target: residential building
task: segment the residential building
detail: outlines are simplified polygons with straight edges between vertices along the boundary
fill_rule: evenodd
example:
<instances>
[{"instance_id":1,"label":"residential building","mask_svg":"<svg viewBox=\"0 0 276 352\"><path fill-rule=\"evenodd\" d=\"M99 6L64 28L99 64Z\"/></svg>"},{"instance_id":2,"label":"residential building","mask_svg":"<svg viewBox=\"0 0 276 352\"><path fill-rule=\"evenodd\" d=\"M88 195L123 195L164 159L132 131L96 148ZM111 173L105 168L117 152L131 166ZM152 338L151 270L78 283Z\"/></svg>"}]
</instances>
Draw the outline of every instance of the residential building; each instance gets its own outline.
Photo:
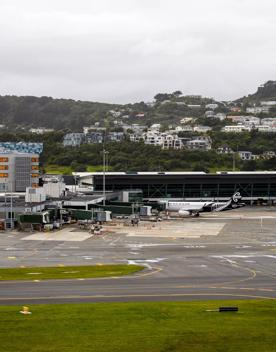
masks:
<instances>
[{"instance_id":1,"label":"residential building","mask_svg":"<svg viewBox=\"0 0 276 352\"><path fill-rule=\"evenodd\" d=\"M238 133L242 132L251 131L251 127L246 126L242 125L228 125L222 128L223 133L224 132L231 133L231 132L234 133Z\"/></svg>"},{"instance_id":2,"label":"residential building","mask_svg":"<svg viewBox=\"0 0 276 352\"><path fill-rule=\"evenodd\" d=\"M143 138L142 134L132 133L133 134L129 134L129 140L132 142L139 142L144 139Z\"/></svg>"},{"instance_id":3,"label":"residential building","mask_svg":"<svg viewBox=\"0 0 276 352\"><path fill-rule=\"evenodd\" d=\"M157 124L152 124L150 128L151 130L155 130L159 131L161 127L161 124L155 123Z\"/></svg>"},{"instance_id":4,"label":"residential building","mask_svg":"<svg viewBox=\"0 0 276 352\"><path fill-rule=\"evenodd\" d=\"M207 126L203 126L199 125L198 126L194 126L194 132L202 133L206 133L212 130L212 127Z\"/></svg>"},{"instance_id":5,"label":"residential building","mask_svg":"<svg viewBox=\"0 0 276 352\"><path fill-rule=\"evenodd\" d=\"M226 146L222 146L222 147L217 148L217 153L220 154L232 154L234 153L232 149L230 147Z\"/></svg>"},{"instance_id":6,"label":"residential building","mask_svg":"<svg viewBox=\"0 0 276 352\"><path fill-rule=\"evenodd\" d=\"M260 118L255 116L247 116L239 115L237 116L227 116L227 119L229 119L233 122L239 123L244 125L247 126L259 125L260 123Z\"/></svg>"},{"instance_id":7,"label":"residential building","mask_svg":"<svg viewBox=\"0 0 276 352\"><path fill-rule=\"evenodd\" d=\"M67 146L74 147L79 146L83 143L85 142L85 134L83 133L70 133L65 135L63 140L63 144L66 148Z\"/></svg>"},{"instance_id":8,"label":"residential building","mask_svg":"<svg viewBox=\"0 0 276 352\"><path fill-rule=\"evenodd\" d=\"M147 129L147 126L138 124L132 124L131 126L131 130L132 130L137 133L141 133Z\"/></svg>"},{"instance_id":9,"label":"residential building","mask_svg":"<svg viewBox=\"0 0 276 352\"><path fill-rule=\"evenodd\" d=\"M119 142L123 140L125 136L124 132L109 132L107 138L108 140L114 142L112 141Z\"/></svg>"},{"instance_id":10,"label":"residential building","mask_svg":"<svg viewBox=\"0 0 276 352\"><path fill-rule=\"evenodd\" d=\"M197 104L188 104L187 106L191 109L200 109L201 107L201 105Z\"/></svg>"},{"instance_id":11,"label":"residential building","mask_svg":"<svg viewBox=\"0 0 276 352\"><path fill-rule=\"evenodd\" d=\"M121 112L120 111L110 110L109 112L113 117L117 118L121 116Z\"/></svg>"},{"instance_id":12,"label":"residential building","mask_svg":"<svg viewBox=\"0 0 276 352\"><path fill-rule=\"evenodd\" d=\"M188 125L184 125L186 126L182 126L182 132L193 132L193 130L194 130L192 126Z\"/></svg>"},{"instance_id":13,"label":"residential building","mask_svg":"<svg viewBox=\"0 0 276 352\"><path fill-rule=\"evenodd\" d=\"M274 158L276 157L276 153L273 151L267 151L263 152L263 153L261 157L264 159L269 159Z\"/></svg>"},{"instance_id":14,"label":"residential building","mask_svg":"<svg viewBox=\"0 0 276 352\"><path fill-rule=\"evenodd\" d=\"M207 109L214 110L218 108L218 104L214 103L209 104L205 105L206 110Z\"/></svg>"},{"instance_id":15,"label":"residential building","mask_svg":"<svg viewBox=\"0 0 276 352\"><path fill-rule=\"evenodd\" d=\"M241 112L241 108L240 107L234 106L235 107L231 107L230 110L232 112L238 113Z\"/></svg>"},{"instance_id":16,"label":"residential building","mask_svg":"<svg viewBox=\"0 0 276 352\"><path fill-rule=\"evenodd\" d=\"M26 187L38 187L39 181L39 154L29 153L21 153L16 151L8 152L10 151L3 152L3 150L0 154L0 191L19 192L25 192Z\"/></svg>"},{"instance_id":17,"label":"residential building","mask_svg":"<svg viewBox=\"0 0 276 352\"><path fill-rule=\"evenodd\" d=\"M211 139L208 137L198 137L195 139L193 139L187 142L186 145L188 149L192 150L196 150L207 151L211 149Z\"/></svg>"},{"instance_id":18,"label":"residential building","mask_svg":"<svg viewBox=\"0 0 276 352\"><path fill-rule=\"evenodd\" d=\"M163 141L162 148L165 149L173 148L174 149L181 149L182 147L182 143L180 139L177 136L173 135L164 135L163 137Z\"/></svg>"},{"instance_id":19,"label":"residential building","mask_svg":"<svg viewBox=\"0 0 276 352\"><path fill-rule=\"evenodd\" d=\"M95 123L95 125L83 127L83 133L86 134L90 132L96 132L94 131L101 132L105 132L106 130L106 128L104 127L99 127L98 123Z\"/></svg>"},{"instance_id":20,"label":"residential building","mask_svg":"<svg viewBox=\"0 0 276 352\"><path fill-rule=\"evenodd\" d=\"M144 143L147 144L158 146L162 146L163 142L163 138L159 132L157 131L151 131L150 129L150 131L143 133L143 135Z\"/></svg>"},{"instance_id":21,"label":"residential building","mask_svg":"<svg viewBox=\"0 0 276 352\"><path fill-rule=\"evenodd\" d=\"M0 149L6 152L11 152L16 151L22 153L26 153L41 154L43 150L43 143L39 143L19 142L0 142Z\"/></svg>"},{"instance_id":22,"label":"residential building","mask_svg":"<svg viewBox=\"0 0 276 352\"><path fill-rule=\"evenodd\" d=\"M274 133L276 132L276 127L272 126L264 125L257 125L256 127L255 125L255 130L256 128L259 132Z\"/></svg>"},{"instance_id":23,"label":"residential building","mask_svg":"<svg viewBox=\"0 0 276 352\"><path fill-rule=\"evenodd\" d=\"M274 127L276 127L276 118L264 118L261 120L261 124L264 125Z\"/></svg>"},{"instance_id":24,"label":"residential building","mask_svg":"<svg viewBox=\"0 0 276 352\"><path fill-rule=\"evenodd\" d=\"M105 134L104 132L93 131L95 132L90 132L85 135L85 139L86 143L92 144L103 143Z\"/></svg>"},{"instance_id":25,"label":"residential building","mask_svg":"<svg viewBox=\"0 0 276 352\"><path fill-rule=\"evenodd\" d=\"M41 127L39 128L32 128L29 130L31 133L38 134L42 134L47 133L54 132L54 129Z\"/></svg>"},{"instance_id":26,"label":"residential building","mask_svg":"<svg viewBox=\"0 0 276 352\"><path fill-rule=\"evenodd\" d=\"M253 155L252 152L248 151L238 151L238 154L241 160L251 160L253 159Z\"/></svg>"},{"instance_id":27,"label":"residential building","mask_svg":"<svg viewBox=\"0 0 276 352\"><path fill-rule=\"evenodd\" d=\"M269 113L270 107L271 106L261 106L257 107L250 107L246 108L246 112L249 113L256 114L265 113Z\"/></svg>"},{"instance_id":28,"label":"residential building","mask_svg":"<svg viewBox=\"0 0 276 352\"><path fill-rule=\"evenodd\" d=\"M217 115L216 113L214 117L220 120L221 121L225 120L226 118L226 114L224 113L217 113Z\"/></svg>"},{"instance_id":29,"label":"residential building","mask_svg":"<svg viewBox=\"0 0 276 352\"><path fill-rule=\"evenodd\" d=\"M141 118L145 117L145 113L139 113L135 115L135 117L140 118Z\"/></svg>"},{"instance_id":30,"label":"residential building","mask_svg":"<svg viewBox=\"0 0 276 352\"><path fill-rule=\"evenodd\" d=\"M215 116L215 112L212 110L208 110L205 112L205 116L208 118L213 118Z\"/></svg>"},{"instance_id":31,"label":"residential building","mask_svg":"<svg viewBox=\"0 0 276 352\"><path fill-rule=\"evenodd\" d=\"M182 124L191 123L195 121L195 118L193 117L185 117L180 120L180 124Z\"/></svg>"},{"instance_id":32,"label":"residential building","mask_svg":"<svg viewBox=\"0 0 276 352\"><path fill-rule=\"evenodd\" d=\"M276 101L261 101L260 104L262 106L267 106L271 107L276 105Z\"/></svg>"}]
</instances>

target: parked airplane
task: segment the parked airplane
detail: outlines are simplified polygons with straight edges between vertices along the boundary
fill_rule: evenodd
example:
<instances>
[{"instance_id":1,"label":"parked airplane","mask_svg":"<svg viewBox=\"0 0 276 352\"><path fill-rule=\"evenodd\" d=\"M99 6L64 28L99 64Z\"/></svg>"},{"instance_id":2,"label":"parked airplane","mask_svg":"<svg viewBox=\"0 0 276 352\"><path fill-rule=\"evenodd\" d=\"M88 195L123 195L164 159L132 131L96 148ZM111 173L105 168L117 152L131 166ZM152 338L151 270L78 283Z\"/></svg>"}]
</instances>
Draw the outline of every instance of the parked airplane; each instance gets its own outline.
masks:
<instances>
[{"instance_id":1,"label":"parked airplane","mask_svg":"<svg viewBox=\"0 0 276 352\"><path fill-rule=\"evenodd\" d=\"M169 213L170 211L174 212L178 212L182 216L199 216L199 213L204 212L217 212L231 210L245 206L245 203L241 203L242 198L239 192L237 192L226 202L216 202L212 201L202 202L175 201L166 201L166 209Z\"/></svg>"}]
</instances>

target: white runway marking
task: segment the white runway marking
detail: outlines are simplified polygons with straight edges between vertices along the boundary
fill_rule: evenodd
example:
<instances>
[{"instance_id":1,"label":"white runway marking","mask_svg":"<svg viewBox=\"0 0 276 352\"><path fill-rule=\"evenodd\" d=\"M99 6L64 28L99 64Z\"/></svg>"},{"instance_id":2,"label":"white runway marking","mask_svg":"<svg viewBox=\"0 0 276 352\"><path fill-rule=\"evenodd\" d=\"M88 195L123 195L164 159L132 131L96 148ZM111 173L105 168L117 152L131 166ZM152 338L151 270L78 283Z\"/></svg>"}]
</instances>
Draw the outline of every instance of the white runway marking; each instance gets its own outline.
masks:
<instances>
[{"instance_id":1,"label":"white runway marking","mask_svg":"<svg viewBox=\"0 0 276 352\"><path fill-rule=\"evenodd\" d=\"M271 255L263 254L265 255L253 254L251 254L247 255L213 255L208 257L222 259L229 261L230 259L228 258L239 258L243 259L250 258L269 258L276 259L276 257L275 255ZM249 262L248 260L247 262Z\"/></svg>"},{"instance_id":2,"label":"white runway marking","mask_svg":"<svg viewBox=\"0 0 276 352\"><path fill-rule=\"evenodd\" d=\"M150 264L154 263L158 263L162 261L168 259L166 258L156 258L152 259L142 259L132 260L128 260L128 264L131 265L137 265L141 264L145 266L149 269L153 269L152 268Z\"/></svg>"}]
</instances>

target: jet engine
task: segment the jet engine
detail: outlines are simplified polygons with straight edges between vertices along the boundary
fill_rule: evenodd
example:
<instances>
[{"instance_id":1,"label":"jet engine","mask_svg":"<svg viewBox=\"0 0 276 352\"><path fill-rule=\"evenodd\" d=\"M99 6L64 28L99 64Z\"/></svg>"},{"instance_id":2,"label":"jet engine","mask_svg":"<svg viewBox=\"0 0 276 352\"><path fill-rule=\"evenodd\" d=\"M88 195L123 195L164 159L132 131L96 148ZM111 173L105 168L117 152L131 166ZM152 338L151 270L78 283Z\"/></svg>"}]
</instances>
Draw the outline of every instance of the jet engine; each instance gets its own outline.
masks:
<instances>
[{"instance_id":1,"label":"jet engine","mask_svg":"<svg viewBox=\"0 0 276 352\"><path fill-rule=\"evenodd\" d=\"M178 213L180 216L187 217L191 215L189 211L185 210L179 210Z\"/></svg>"}]
</instances>

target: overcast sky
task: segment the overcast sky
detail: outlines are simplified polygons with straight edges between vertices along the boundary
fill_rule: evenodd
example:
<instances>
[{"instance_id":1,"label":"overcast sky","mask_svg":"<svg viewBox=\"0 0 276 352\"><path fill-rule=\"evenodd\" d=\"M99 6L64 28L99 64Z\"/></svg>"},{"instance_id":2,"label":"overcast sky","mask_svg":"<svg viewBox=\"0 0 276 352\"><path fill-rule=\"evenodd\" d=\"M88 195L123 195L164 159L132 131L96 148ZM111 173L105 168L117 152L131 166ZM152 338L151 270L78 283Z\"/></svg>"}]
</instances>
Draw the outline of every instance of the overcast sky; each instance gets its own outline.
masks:
<instances>
[{"instance_id":1,"label":"overcast sky","mask_svg":"<svg viewBox=\"0 0 276 352\"><path fill-rule=\"evenodd\" d=\"M61 97L95 101L124 103L144 100L149 102L156 93L180 90L185 94L200 94L218 99L232 99L254 92L259 84L271 79L276 80L276 0L92 0L0 0L0 95L11 94Z\"/></svg>"}]
</instances>

